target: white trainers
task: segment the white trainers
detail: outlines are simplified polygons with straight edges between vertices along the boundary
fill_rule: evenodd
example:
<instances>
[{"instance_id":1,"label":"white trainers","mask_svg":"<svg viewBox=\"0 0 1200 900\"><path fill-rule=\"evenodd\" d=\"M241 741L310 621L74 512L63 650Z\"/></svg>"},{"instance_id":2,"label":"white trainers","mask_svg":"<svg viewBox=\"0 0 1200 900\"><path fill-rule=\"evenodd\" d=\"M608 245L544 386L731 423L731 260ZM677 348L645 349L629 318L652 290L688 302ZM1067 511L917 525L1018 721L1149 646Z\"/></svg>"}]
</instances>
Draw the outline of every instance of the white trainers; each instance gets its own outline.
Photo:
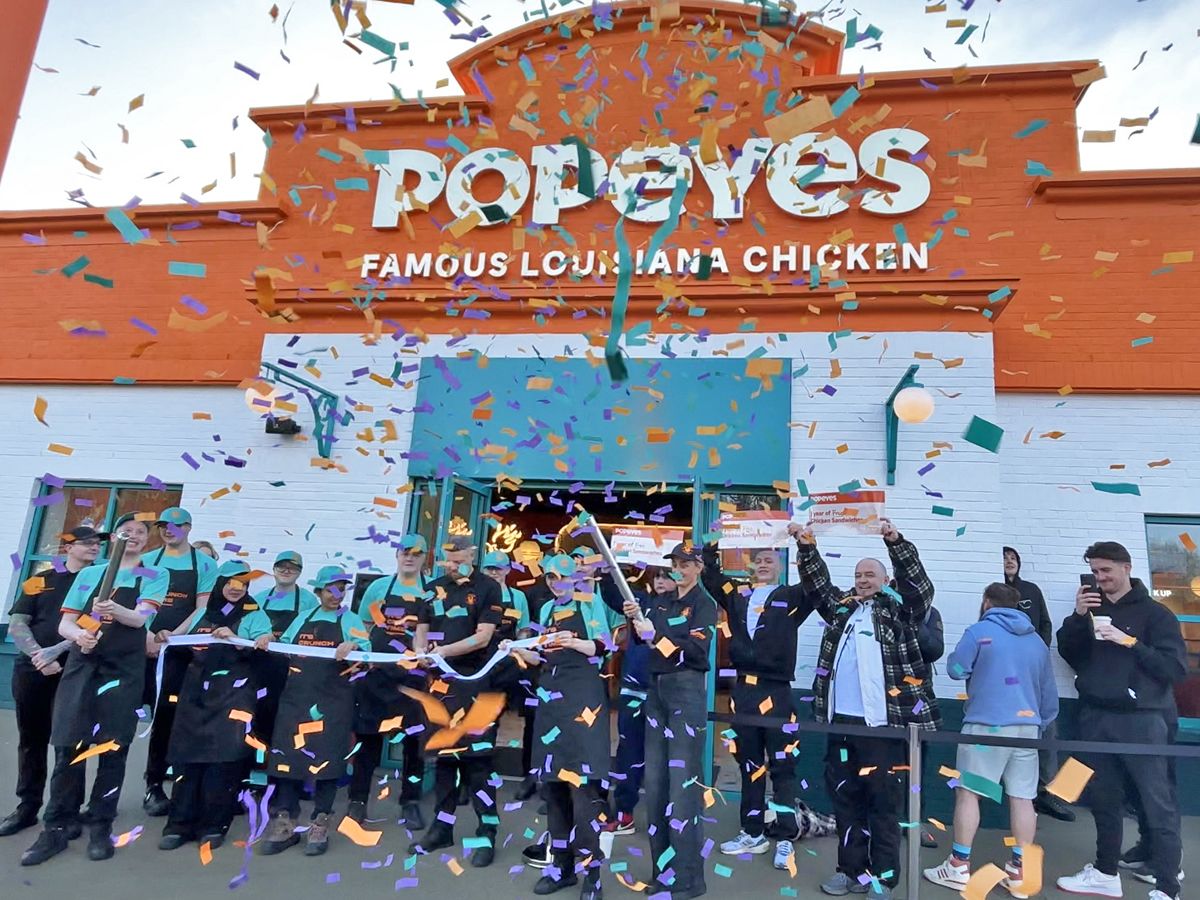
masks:
<instances>
[{"instance_id":1,"label":"white trainers","mask_svg":"<svg viewBox=\"0 0 1200 900\"><path fill-rule=\"evenodd\" d=\"M1011 861L1006 863L1004 867L1005 877L1001 882L1001 886L1006 889L1015 900L1028 900L1028 894L1022 891L1023 883L1023 868L1014 866Z\"/></svg>"},{"instance_id":2,"label":"white trainers","mask_svg":"<svg viewBox=\"0 0 1200 900\"><path fill-rule=\"evenodd\" d=\"M1173 898L1163 892L1156 889L1149 892L1149 900L1179 900L1179 897Z\"/></svg>"},{"instance_id":3,"label":"white trainers","mask_svg":"<svg viewBox=\"0 0 1200 900\"><path fill-rule=\"evenodd\" d=\"M770 848L770 841L761 835L754 837L744 831L740 831L737 837L720 845L720 849L723 854L730 855L753 854L757 855L768 852Z\"/></svg>"},{"instance_id":4,"label":"white trainers","mask_svg":"<svg viewBox=\"0 0 1200 900\"><path fill-rule=\"evenodd\" d=\"M1121 898L1123 893L1119 875L1108 875L1101 872L1091 864L1087 864L1080 872L1074 875L1064 876L1057 879L1057 885L1060 890L1070 893L1100 896L1104 897Z\"/></svg>"},{"instance_id":5,"label":"white trainers","mask_svg":"<svg viewBox=\"0 0 1200 900\"><path fill-rule=\"evenodd\" d=\"M792 842L787 840L779 840L776 844L773 865L775 869L786 871L788 868L788 863L794 852L794 848Z\"/></svg>"},{"instance_id":6,"label":"white trainers","mask_svg":"<svg viewBox=\"0 0 1200 900\"><path fill-rule=\"evenodd\" d=\"M952 864L952 857L948 857L943 863L936 867L925 869L923 873L926 880L956 890L962 890L967 884L970 878L969 865L964 865L960 867Z\"/></svg>"}]
</instances>

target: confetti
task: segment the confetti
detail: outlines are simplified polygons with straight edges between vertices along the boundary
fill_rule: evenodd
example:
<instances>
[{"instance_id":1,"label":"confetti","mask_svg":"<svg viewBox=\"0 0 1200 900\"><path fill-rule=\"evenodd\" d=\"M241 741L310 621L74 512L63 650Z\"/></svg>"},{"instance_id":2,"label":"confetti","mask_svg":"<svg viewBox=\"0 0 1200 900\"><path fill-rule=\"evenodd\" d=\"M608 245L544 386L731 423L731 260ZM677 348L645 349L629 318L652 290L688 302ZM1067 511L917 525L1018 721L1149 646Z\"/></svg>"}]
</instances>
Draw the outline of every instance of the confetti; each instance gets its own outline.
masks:
<instances>
[{"instance_id":1,"label":"confetti","mask_svg":"<svg viewBox=\"0 0 1200 900\"><path fill-rule=\"evenodd\" d=\"M1068 803L1076 803L1093 774L1093 770L1072 757L1069 757L1046 788L1047 791Z\"/></svg>"},{"instance_id":2,"label":"confetti","mask_svg":"<svg viewBox=\"0 0 1200 900\"><path fill-rule=\"evenodd\" d=\"M343 816L338 826L337 831L360 847L373 847L379 844L383 831L367 831L358 823L348 816Z\"/></svg>"}]
</instances>

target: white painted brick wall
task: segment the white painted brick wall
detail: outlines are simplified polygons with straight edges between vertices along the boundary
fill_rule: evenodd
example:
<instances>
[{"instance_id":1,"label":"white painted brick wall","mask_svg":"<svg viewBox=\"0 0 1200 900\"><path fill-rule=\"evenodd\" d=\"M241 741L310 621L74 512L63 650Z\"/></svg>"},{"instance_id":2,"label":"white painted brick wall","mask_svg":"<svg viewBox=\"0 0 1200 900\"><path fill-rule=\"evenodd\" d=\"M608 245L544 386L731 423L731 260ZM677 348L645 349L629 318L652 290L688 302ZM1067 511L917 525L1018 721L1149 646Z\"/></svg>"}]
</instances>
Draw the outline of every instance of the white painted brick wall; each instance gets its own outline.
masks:
<instances>
[{"instance_id":1,"label":"white painted brick wall","mask_svg":"<svg viewBox=\"0 0 1200 900\"><path fill-rule=\"evenodd\" d=\"M1084 545L1102 537L1126 542L1145 573L1144 513L1200 513L1200 452L1195 421L1200 402L1192 398L994 395L991 336L960 333L851 335L831 350L828 334L738 335L673 338L671 350L683 357L745 356L760 347L810 371L792 380L791 472L763 472L763 481L803 478L811 492L829 490L852 480L885 482L883 402L909 363L921 362L919 377L934 395L938 408L929 423L900 428L898 482L888 493L888 513L919 546L936 587L950 645L976 617L981 588L1000 575L999 547L1008 542L1020 547L1028 575L1041 584L1058 620L1068 612ZM407 521L407 464L399 457L411 444L416 371L404 376L413 386L380 384L358 370L390 377L397 359L414 366L422 356L477 350L494 357L567 354L581 358L589 347L582 337L527 334L414 344L387 336L372 346L356 335L307 334L292 343L287 334L267 337L262 358L316 365L322 386L338 394L344 409L355 403L353 423L338 427L335 458L347 472L314 468L315 444L268 436L235 387L6 386L0 389L0 411L12 425L0 455L1 547L23 553L31 517L28 502L43 472L76 479L142 481L147 475L185 484L184 502L196 516L195 536L209 538L227 529L262 567L284 545L304 551L310 569L332 559L356 567L391 568L392 549L365 540L369 528L400 531ZM883 555L879 539L846 537L823 541L824 550L843 554L829 562L836 581L847 582L860 555ZM961 440L972 414L993 421L1007 429L1000 454L992 454ZM1143 497L1101 495L1091 488L1091 479L1138 481ZM812 665L819 626L809 622L802 633L802 655ZM37 395L47 399L49 429L35 422L31 412ZM183 452L216 456L196 473L180 459ZM399 440L383 445L378 441L382 419L394 422ZM948 369L936 360L914 360L917 351L965 363ZM220 450L248 460L243 470L223 465ZM76 448L69 458L45 452L51 441ZM659 346L630 347L636 357L659 358ZM212 501L209 494L236 481L243 489ZM372 502L376 496L390 496L399 506L386 512ZM311 436L312 419L304 402L298 418ZM378 440L365 444L355 436L372 426ZM934 459L925 459L937 440L950 444ZM953 695L958 688L939 678L938 693ZM1059 441L1037 438L1052 429L1067 432ZM934 504L954 509L953 517L932 515ZM1172 465L1150 470L1145 463L1168 457ZM841 363L841 377L830 378L831 357ZM819 391L827 382L838 389L832 398ZM193 412L210 412L212 421L193 420ZM931 461L935 467L923 477L916 471ZM1109 472L1112 463L1127 464L1125 472ZM7 580L8 597L15 588L15 573ZM1029 445L1020 440L1033 427Z\"/></svg>"}]
</instances>

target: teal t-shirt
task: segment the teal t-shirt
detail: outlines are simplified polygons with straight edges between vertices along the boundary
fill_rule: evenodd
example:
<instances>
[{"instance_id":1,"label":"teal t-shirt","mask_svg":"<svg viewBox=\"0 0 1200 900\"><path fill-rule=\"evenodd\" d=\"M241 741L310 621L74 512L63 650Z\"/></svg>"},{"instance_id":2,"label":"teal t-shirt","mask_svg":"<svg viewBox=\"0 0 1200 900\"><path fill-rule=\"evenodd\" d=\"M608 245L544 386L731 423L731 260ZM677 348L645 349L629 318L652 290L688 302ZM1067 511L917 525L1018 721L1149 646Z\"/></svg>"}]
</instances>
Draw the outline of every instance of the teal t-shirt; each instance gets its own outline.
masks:
<instances>
[{"instance_id":1,"label":"teal t-shirt","mask_svg":"<svg viewBox=\"0 0 1200 900\"><path fill-rule=\"evenodd\" d=\"M192 553L190 549L179 555L173 555L160 548L143 554L141 561L145 565L149 565L168 570L185 570L191 568ZM197 596L210 593L215 585L219 567L218 563L205 553L195 550L197 578Z\"/></svg>"},{"instance_id":2,"label":"teal t-shirt","mask_svg":"<svg viewBox=\"0 0 1200 900\"><path fill-rule=\"evenodd\" d=\"M165 569L147 566L143 563L137 567L118 569L113 588L134 587L141 577L141 584L139 602L149 602L157 608L165 599L169 584L169 575ZM107 563L87 567L78 573L61 607L63 613L81 613L92 595L102 582L107 568Z\"/></svg>"},{"instance_id":3,"label":"teal t-shirt","mask_svg":"<svg viewBox=\"0 0 1200 900\"><path fill-rule=\"evenodd\" d=\"M260 609L249 613L243 617L237 630L237 636L247 640L257 640L261 635L273 633L270 620L266 613Z\"/></svg>"},{"instance_id":4,"label":"teal t-shirt","mask_svg":"<svg viewBox=\"0 0 1200 900\"><path fill-rule=\"evenodd\" d=\"M506 608L514 609L518 614L516 618L516 627L518 631L529 628L531 624L531 619L528 601L524 592L518 589L512 588L507 585L501 585L503 603L506 609L504 614L506 618L511 618Z\"/></svg>"},{"instance_id":5,"label":"teal t-shirt","mask_svg":"<svg viewBox=\"0 0 1200 900\"><path fill-rule=\"evenodd\" d=\"M362 651L371 651L370 643L367 629L361 618L350 610L327 610L320 608L310 613L302 613L296 616L279 638L279 643L295 643L296 634L306 622L340 621L343 641L354 641Z\"/></svg>"},{"instance_id":6,"label":"teal t-shirt","mask_svg":"<svg viewBox=\"0 0 1200 900\"><path fill-rule=\"evenodd\" d=\"M292 610L295 602L297 611L302 613L319 606L319 601L313 592L296 584L291 588L280 589L274 586L263 590L253 597L260 609L265 611L281 609Z\"/></svg>"},{"instance_id":7,"label":"teal t-shirt","mask_svg":"<svg viewBox=\"0 0 1200 900\"><path fill-rule=\"evenodd\" d=\"M540 623L547 631L554 631L553 618L555 610L576 607L584 617L585 625L589 639L597 640L607 645L611 642L612 628L610 624L611 612L596 593L588 601L570 600L560 606L556 598L548 598L541 608Z\"/></svg>"},{"instance_id":8,"label":"teal t-shirt","mask_svg":"<svg viewBox=\"0 0 1200 900\"><path fill-rule=\"evenodd\" d=\"M425 579L419 575L416 583L406 584L397 576L383 576L373 581L367 588L360 605L361 614L365 621L374 619L370 612L372 608L384 602L389 595L403 600L405 604L415 610L418 603L425 600L431 600L435 595L425 587Z\"/></svg>"}]
</instances>

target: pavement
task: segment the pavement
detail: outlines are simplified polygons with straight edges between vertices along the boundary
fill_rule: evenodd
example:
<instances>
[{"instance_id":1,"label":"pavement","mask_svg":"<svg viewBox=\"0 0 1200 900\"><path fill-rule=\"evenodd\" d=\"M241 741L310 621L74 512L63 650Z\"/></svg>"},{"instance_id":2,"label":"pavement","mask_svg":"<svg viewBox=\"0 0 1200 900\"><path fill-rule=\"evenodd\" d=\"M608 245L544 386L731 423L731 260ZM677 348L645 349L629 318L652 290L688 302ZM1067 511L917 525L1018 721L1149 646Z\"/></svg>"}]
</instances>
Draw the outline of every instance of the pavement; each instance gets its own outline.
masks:
<instances>
[{"instance_id":1,"label":"pavement","mask_svg":"<svg viewBox=\"0 0 1200 900\"><path fill-rule=\"evenodd\" d=\"M90 862L85 855L86 839L74 842L68 851L37 868L19 867L20 854L36 838L37 828L0 840L0 897L46 900L129 900L137 893L170 898L224 897L234 895L297 900L399 895L444 900L483 897L493 900L530 897L539 872L522 868L520 851L545 829L545 817L536 815L536 800L501 812L500 848L492 868L480 870L469 867L461 843L454 854L412 858L406 853L411 837L395 820L398 810L393 800L372 800L370 829L382 832L376 847L363 848L334 833L328 854L317 858L304 857L300 845L276 857L261 857L233 844L247 838L247 817L236 818L228 843L203 864L195 843L169 853L156 849L164 819L148 819L141 810L141 777L147 742L142 738L132 749L115 832L138 835L106 862ZM708 858L706 877L709 897L821 897L817 885L835 869L836 839L831 837L801 842L796 849L796 876L773 870L770 854L743 858L723 856L715 848ZM1075 824L1042 821L1037 841L1046 849L1045 896L1067 897L1053 887L1055 877L1077 870L1093 858L1094 828L1085 810ZM648 879L651 871L642 810L638 808L636 835L617 838L611 862L629 878ZM8 814L15 782L16 731L13 711L0 711L0 814ZM737 834L737 797L712 806L705 835L719 842ZM972 853L977 865L990 860L1002 865L1006 857L1002 830L982 830ZM1200 851L1200 820L1185 819L1184 853ZM603 877L608 900L637 896L607 870ZM950 835L940 832L941 850L922 850L922 866L934 866L946 857ZM920 898L954 900L952 891L923 882ZM1150 888L1125 877L1126 897L1144 897ZM511 807L514 783L506 783L500 792L501 802ZM473 815L467 806L458 812L463 822L473 823ZM334 814L345 811L345 793L340 794ZM456 833L459 840L474 833L472 824ZM573 899L577 889L568 889L557 896ZM992 897L1009 896L998 887ZM1130 843L1136 827L1127 826ZM947 790L940 782L929 790ZM806 778L820 781L816 771ZM902 885L895 896L906 896Z\"/></svg>"}]
</instances>

